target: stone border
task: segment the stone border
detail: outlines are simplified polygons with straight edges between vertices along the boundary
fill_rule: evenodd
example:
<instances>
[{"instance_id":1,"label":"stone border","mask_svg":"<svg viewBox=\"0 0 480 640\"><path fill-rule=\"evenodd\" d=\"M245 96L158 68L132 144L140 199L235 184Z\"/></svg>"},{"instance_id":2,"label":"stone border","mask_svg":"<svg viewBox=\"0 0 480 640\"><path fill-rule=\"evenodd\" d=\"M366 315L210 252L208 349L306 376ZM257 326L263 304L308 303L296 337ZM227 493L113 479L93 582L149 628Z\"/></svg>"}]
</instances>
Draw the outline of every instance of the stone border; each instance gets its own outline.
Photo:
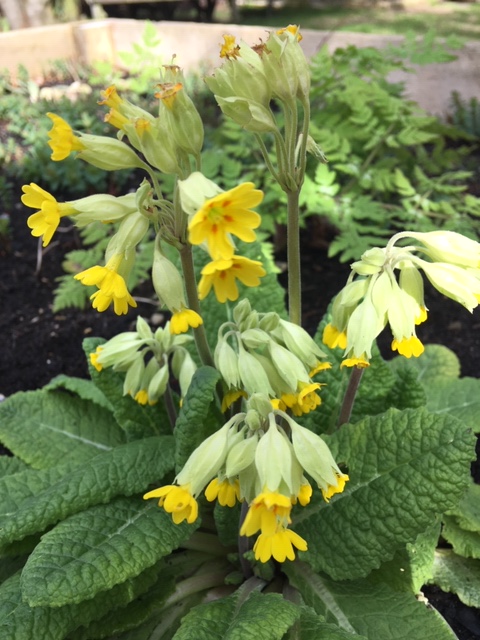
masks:
<instances>
[{"instance_id":1,"label":"stone border","mask_svg":"<svg viewBox=\"0 0 480 640\"><path fill-rule=\"evenodd\" d=\"M0 34L0 67L15 75L20 64L26 67L33 78L40 78L57 60L86 63L96 60L106 60L121 67L117 52L130 49L132 43L140 39L145 26L144 21L114 19L94 21L84 21L13 31ZM394 81L404 81L406 85L406 95L432 114L444 116L449 112L452 91L457 90L466 100L475 97L480 98L480 43L472 42L456 53L458 59L449 63L416 67L413 74L397 73L391 75ZM263 27L215 24L189 23L164 21L155 23L161 39L160 49L163 53L167 64L172 60L172 54L176 54L175 62L187 70L213 67L220 63L218 53L223 33L230 33L250 43L266 37L267 29ZM332 50L352 44L360 47L369 46L380 48L401 42L402 37L344 32L325 32L302 29L304 50L309 57L325 44Z\"/></svg>"}]
</instances>

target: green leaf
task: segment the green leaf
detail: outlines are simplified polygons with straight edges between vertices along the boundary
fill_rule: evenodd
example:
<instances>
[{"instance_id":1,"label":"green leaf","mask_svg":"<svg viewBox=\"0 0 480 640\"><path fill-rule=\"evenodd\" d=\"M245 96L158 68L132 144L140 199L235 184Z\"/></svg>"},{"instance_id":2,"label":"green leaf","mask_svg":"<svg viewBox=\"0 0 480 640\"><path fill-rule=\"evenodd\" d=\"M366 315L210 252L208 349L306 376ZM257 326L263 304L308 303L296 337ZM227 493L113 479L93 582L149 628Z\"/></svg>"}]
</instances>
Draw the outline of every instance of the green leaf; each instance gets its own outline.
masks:
<instances>
[{"instance_id":1,"label":"green leaf","mask_svg":"<svg viewBox=\"0 0 480 640\"><path fill-rule=\"evenodd\" d=\"M155 435L166 435L171 434L172 430L167 414L162 402L153 406L141 405L128 396L123 396L123 376L109 368L98 372L91 364L89 360L89 354L95 352L97 347L106 341L99 338L86 338L82 345L87 356L90 375L94 383L106 397L113 407L113 412L115 419L125 433L128 440L134 440Z\"/></svg>"},{"instance_id":2,"label":"green leaf","mask_svg":"<svg viewBox=\"0 0 480 640\"><path fill-rule=\"evenodd\" d=\"M0 406L0 439L15 455L34 467L41 469L57 464L59 460L80 462L88 459L103 451L108 451L125 442L124 434L113 421L111 412L91 402L75 397L63 392L38 391L20 392L8 398Z\"/></svg>"},{"instance_id":3,"label":"green leaf","mask_svg":"<svg viewBox=\"0 0 480 640\"><path fill-rule=\"evenodd\" d=\"M439 519L418 536L413 543L409 543L403 548L397 551L393 559L382 564L380 568L372 572L369 577L372 582L388 584L393 589L397 591L406 591L411 593L418 594L422 586L431 579L432 575L435 550L439 539L441 525Z\"/></svg>"},{"instance_id":4,"label":"green leaf","mask_svg":"<svg viewBox=\"0 0 480 640\"><path fill-rule=\"evenodd\" d=\"M325 622L325 618L319 615L310 607L303 606L300 619L296 623L294 628L291 633L291 640L368 640L365 636L350 632L343 629L339 626Z\"/></svg>"},{"instance_id":5,"label":"green leaf","mask_svg":"<svg viewBox=\"0 0 480 640\"><path fill-rule=\"evenodd\" d=\"M280 640L300 615L301 610L291 602L285 600L281 595L270 593L265 595L254 591L244 600L244 590L240 589L229 597L195 607L182 621L180 628L175 635L173 640Z\"/></svg>"},{"instance_id":6,"label":"green leaf","mask_svg":"<svg viewBox=\"0 0 480 640\"><path fill-rule=\"evenodd\" d=\"M24 601L21 586L20 571L0 586L0 637L4 640L36 639L49 640L64 640L68 633L82 625L86 625L110 611L124 606L149 588L156 579L158 572L158 568L154 566L146 571L136 578L128 580L95 598L91 598L77 605L68 605L58 608L54 608L41 606L32 608Z\"/></svg>"},{"instance_id":7,"label":"green leaf","mask_svg":"<svg viewBox=\"0 0 480 640\"><path fill-rule=\"evenodd\" d=\"M112 412L113 409L111 404L100 390L96 387L92 381L60 374L51 380L48 384L43 387L44 390L51 391L59 389L65 389L77 395L82 399L91 401Z\"/></svg>"},{"instance_id":8,"label":"green leaf","mask_svg":"<svg viewBox=\"0 0 480 640\"><path fill-rule=\"evenodd\" d=\"M445 592L455 593L463 603L470 607L480 608L480 561L462 557L456 554L452 550L446 549L438 549L435 554L433 577L431 582L439 586Z\"/></svg>"},{"instance_id":9,"label":"green leaf","mask_svg":"<svg viewBox=\"0 0 480 640\"><path fill-rule=\"evenodd\" d=\"M166 568L162 568L156 583L151 586L148 591L119 610L115 609L111 611L104 616L90 623L87 628L83 627L69 636L69 640L95 640L99 638L109 638L139 627L145 623L155 612L159 610L166 599L175 589L175 581L172 572Z\"/></svg>"},{"instance_id":10,"label":"green leaf","mask_svg":"<svg viewBox=\"0 0 480 640\"><path fill-rule=\"evenodd\" d=\"M414 594L398 593L384 584L373 585L367 580L356 580L341 582L336 582L322 575L315 573L306 563L288 563L283 567L293 585L299 590L307 605L312 606L317 613L324 616L327 622L334 623L351 634L357 633L373 640L451 640L457 640L455 635L438 613L416 600Z\"/></svg>"},{"instance_id":11,"label":"green leaf","mask_svg":"<svg viewBox=\"0 0 480 640\"><path fill-rule=\"evenodd\" d=\"M18 458L2 455L0 458L0 479L6 476L15 474L28 469L28 466Z\"/></svg>"},{"instance_id":12,"label":"green leaf","mask_svg":"<svg viewBox=\"0 0 480 640\"><path fill-rule=\"evenodd\" d=\"M132 498L120 498L107 505L98 505L68 518L46 534L29 558L22 573L22 593L30 606L44 606L59 607L80 602L138 575L181 544L196 529L195 525L174 524L170 515L153 503L144 503L139 496Z\"/></svg>"},{"instance_id":13,"label":"green leaf","mask_svg":"<svg viewBox=\"0 0 480 640\"><path fill-rule=\"evenodd\" d=\"M472 481L466 492L463 496L458 505L449 511L447 515L452 515L456 517L456 521L460 527L468 531L473 531L480 532L480 485L476 484Z\"/></svg>"},{"instance_id":14,"label":"green leaf","mask_svg":"<svg viewBox=\"0 0 480 640\"><path fill-rule=\"evenodd\" d=\"M445 515L443 519L443 525L442 536L452 545L453 549L458 555L476 559L480 559L480 531L470 531L462 528L454 517Z\"/></svg>"},{"instance_id":15,"label":"green leaf","mask_svg":"<svg viewBox=\"0 0 480 640\"><path fill-rule=\"evenodd\" d=\"M174 446L173 437L161 436L133 442L116 448L109 452L97 456L88 462L73 469L66 465L41 471L27 471L0 480L0 491L4 497L0 515L0 542L4 544L44 529L66 517L98 503L105 503L117 495L132 495L146 489L150 483L157 482L169 471L173 468L173 456Z\"/></svg>"},{"instance_id":16,"label":"green leaf","mask_svg":"<svg viewBox=\"0 0 480 640\"><path fill-rule=\"evenodd\" d=\"M480 379L466 377L458 379L444 379L438 380L426 386L427 402L427 407L430 412L441 415L450 415L461 420L475 431L479 431L478 422L478 417L480 414Z\"/></svg>"},{"instance_id":17,"label":"green leaf","mask_svg":"<svg viewBox=\"0 0 480 640\"><path fill-rule=\"evenodd\" d=\"M475 438L462 422L452 417L432 415L423 409L402 411L390 410L385 414L368 418L354 425L344 425L333 435L326 439L337 461L346 463L350 479L344 492L334 497L330 503L321 502L307 506L300 511L294 528L309 542L308 561L318 570L323 570L336 579L354 578L366 575L383 562L392 558L395 551L406 543L414 541L418 534L430 524L435 517L453 506L469 483L469 464L474 455Z\"/></svg>"},{"instance_id":18,"label":"green leaf","mask_svg":"<svg viewBox=\"0 0 480 640\"><path fill-rule=\"evenodd\" d=\"M418 372L408 359L402 358L393 369L395 376L395 382L387 397L387 404L398 409L402 410L410 408L418 408L426 405L427 400L425 390L418 380Z\"/></svg>"},{"instance_id":19,"label":"green leaf","mask_svg":"<svg viewBox=\"0 0 480 640\"><path fill-rule=\"evenodd\" d=\"M426 390L428 390L429 385L443 379L457 379L460 375L460 362L454 352L442 345L432 345L430 344L425 346L425 351L420 357L411 359L411 365L417 369L419 381L423 384ZM403 359L398 357L391 362L394 366Z\"/></svg>"},{"instance_id":20,"label":"green leaf","mask_svg":"<svg viewBox=\"0 0 480 640\"><path fill-rule=\"evenodd\" d=\"M220 414L206 421L210 406L215 396L215 387L220 378L220 373L212 367L205 366L197 369L190 384L175 425L175 441L176 445L175 460L177 470L181 469L194 449L219 427L221 418Z\"/></svg>"}]
</instances>

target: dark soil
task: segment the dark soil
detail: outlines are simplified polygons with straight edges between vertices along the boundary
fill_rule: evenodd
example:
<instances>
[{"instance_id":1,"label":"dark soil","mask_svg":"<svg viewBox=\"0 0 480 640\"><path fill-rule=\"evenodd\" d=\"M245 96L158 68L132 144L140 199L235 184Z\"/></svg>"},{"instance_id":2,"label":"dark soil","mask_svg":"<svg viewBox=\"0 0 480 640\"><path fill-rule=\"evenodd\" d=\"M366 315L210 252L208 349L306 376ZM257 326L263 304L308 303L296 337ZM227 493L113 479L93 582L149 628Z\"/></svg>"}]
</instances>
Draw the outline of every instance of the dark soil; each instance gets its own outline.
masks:
<instances>
[{"instance_id":1,"label":"dark soil","mask_svg":"<svg viewBox=\"0 0 480 640\"><path fill-rule=\"evenodd\" d=\"M0 236L0 334L2 338L0 365L0 394L6 397L16 392L40 388L60 373L72 376L87 377L87 367L81 344L85 336L100 336L108 339L119 332L132 329L138 313L151 320L158 319L158 310L150 304L139 303L138 308L125 316L118 317L112 312L98 313L91 309L83 311L67 309L57 313L52 312L52 299L57 277L63 274L61 265L64 253L80 246L76 230L56 234L54 243L44 253L39 273L35 274L36 269L38 242L30 234L25 222L30 213L19 202L21 189L17 188L12 192L18 195L17 202L0 202L0 210L10 216L11 236ZM305 327L313 334L333 295L344 285L350 267L327 257L328 236L322 224L312 222L302 236L303 276L303 314ZM457 304L441 296L434 290L427 290L426 300L429 311L429 320L417 330L422 342L444 344L455 352L461 361L462 375L479 377L477 366L480 352L480 315L468 313ZM446 618L461 640L478 640L480 636L480 615L478 610L466 607L453 595L444 593L435 587L429 587L424 589L426 597ZM390 357L389 339L387 335L379 342L385 357ZM479 466L477 462L472 469L476 481L480 482ZM279 250L278 257L280 266L286 257ZM279 279L284 283L284 273Z\"/></svg>"}]
</instances>

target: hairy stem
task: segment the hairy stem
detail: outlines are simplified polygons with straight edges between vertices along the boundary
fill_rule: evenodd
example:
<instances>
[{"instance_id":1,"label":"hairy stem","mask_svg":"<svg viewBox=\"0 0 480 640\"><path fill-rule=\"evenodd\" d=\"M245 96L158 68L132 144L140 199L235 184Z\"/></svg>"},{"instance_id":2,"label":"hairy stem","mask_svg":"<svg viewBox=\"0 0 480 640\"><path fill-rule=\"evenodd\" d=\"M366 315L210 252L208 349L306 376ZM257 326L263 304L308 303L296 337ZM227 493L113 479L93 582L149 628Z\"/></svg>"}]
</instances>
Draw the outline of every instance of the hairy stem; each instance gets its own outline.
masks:
<instances>
[{"instance_id":1,"label":"hairy stem","mask_svg":"<svg viewBox=\"0 0 480 640\"><path fill-rule=\"evenodd\" d=\"M200 314L200 307L198 297L194 267L192 248L190 244L185 244L180 251L181 262L184 277L187 300L190 309ZM203 324L193 330L194 337L199 356L203 364L214 367L214 362L210 348L208 343L204 326Z\"/></svg>"},{"instance_id":2,"label":"hairy stem","mask_svg":"<svg viewBox=\"0 0 480 640\"><path fill-rule=\"evenodd\" d=\"M345 394L343 400L337 423L337 428L348 422L349 422L351 415L355 399L360 383L364 371L364 367L353 367Z\"/></svg>"},{"instance_id":3,"label":"hairy stem","mask_svg":"<svg viewBox=\"0 0 480 640\"><path fill-rule=\"evenodd\" d=\"M287 212L288 216L287 229L287 249L288 281L289 315L290 321L301 326L301 263L299 229L299 191L287 191Z\"/></svg>"}]
</instances>

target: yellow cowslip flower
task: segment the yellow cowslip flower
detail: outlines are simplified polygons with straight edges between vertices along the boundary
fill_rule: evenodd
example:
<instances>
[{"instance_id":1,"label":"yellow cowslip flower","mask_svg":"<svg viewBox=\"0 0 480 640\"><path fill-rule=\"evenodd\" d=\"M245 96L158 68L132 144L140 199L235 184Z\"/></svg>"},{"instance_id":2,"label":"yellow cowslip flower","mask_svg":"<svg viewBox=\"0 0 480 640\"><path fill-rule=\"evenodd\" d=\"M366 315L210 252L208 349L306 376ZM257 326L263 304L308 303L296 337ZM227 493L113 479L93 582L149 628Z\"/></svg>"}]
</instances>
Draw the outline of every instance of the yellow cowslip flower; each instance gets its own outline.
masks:
<instances>
[{"instance_id":1,"label":"yellow cowslip flower","mask_svg":"<svg viewBox=\"0 0 480 640\"><path fill-rule=\"evenodd\" d=\"M261 532L254 546L255 558L262 562L266 562L272 557L279 562L283 562L287 559L294 560L294 545L298 550L307 551L307 542L292 531L287 528L291 521L290 514L292 506L291 498L279 493L266 490L257 496L252 502L240 530L240 535L251 536L260 530Z\"/></svg>"},{"instance_id":2,"label":"yellow cowslip flower","mask_svg":"<svg viewBox=\"0 0 480 640\"><path fill-rule=\"evenodd\" d=\"M51 160L60 161L68 157L72 151L80 151L86 149L85 145L81 142L80 138L74 134L72 129L68 123L63 118L52 113L45 114L52 120L53 126L48 134L50 139L48 144L52 150Z\"/></svg>"},{"instance_id":3,"label":"yellow cowslip flower","mask_svg":"<svg viewBox=\"0 0 480 640\"><path fill-rule=\"evenodd\" d=\"M30 185L25 185L21 188L24 194L21 198L23 205L39 210L28 218L27 223L34 237L39 237L43 236L43 246L47 246L51 240L60 222L61 217L67 216L76 213L74 207L67 203L58 203L54 197L34 183L30 183Z\"/></svg>"},{"instance_id":4,"label":"yellow cowslip flower","mask_svg":"<svg viewBox=\"0 0 480 640\"><path fill-rule=\"evenodd\" d=\"M409 358L413 356L418 358L424 351L424 346L417 336L413 335L414 336L406 337L401 340L394 339L391 344L392 351L398 351L399 354L405 357Z\"/></svg>"},{"instance_id":5,"label":"yellow cowslip flower","mask_svg":"<svg viewBox=\"0 0 480 640\"><path fill-rule=\"evenodd\" d=\"M237 400L242 397L247 398L248 396L244 390L232 389L227 391L224 396L222 400L221 410L224 414L230 406Z\"/></svg>"},{"instance_id":6,"label":"yellow cowslip flower","mask_svg":"<svg viewBox=\"0 0 480 640\"><path fill-rule=\"evenodd\" d=\"M240 47L236 43L235 36L227 34L223 35L224 41L223 45L221 46L220 53L221 58L233 59L237 58L240 54Z\"/></svg>"},{"instance_id":7,"label":"yellow cowslip flower","mask_svg":"<svg viewBox=\"0 0 480 640\"><path fill-rule=\"evenodd\" d=\"M171 83L169 82L156 85L160 88L160 91L154 94L155 97L161 100L164 105L171 110L176 99L177 93L183 89L183 84L179 82L177 83Z\"/></svg>"},{"instance_id":8,"label":"yellow cowslip flower","mask_svg":"<svg viewBox=\"0 0 480 640\"><path fill-rule=\"evenodd\" d=\"M232 481L227 478L220 482L219 482L218 478L214 478L205 489L205 496L208 501L213 502L216 498L221 506L233 507L238 500L240 503L240 486L237 478Z\"/></svg>"},{"instance_id":9,"label":"yellow cowslip flower","mask_svg":"<svg viewBox=\"0 0 480 640\"><path fill-rule=\"evenodd\" d=\"M155 405L158 402L154 400L153 401L149 400L148 391L147 389L141 389L135 394L134 399L137 403L141 405L145 405L149 404L151 406Z\"/></svg>"},{"instance_id":10,"label":"yellow cowslip flower","mask_svg":"<svg viewBox=\"0 0 480 640\"><path fill-rule=\"evenodd\" d=\"M164 508L167 513L171 513L174 524L179 524L185 520L191 524L198 518L198 503L190 492L190 485L179 486L173 485L167 485L149 492L143 496L144 499L159 498L159 506Z\"/></svg>"},{"instance_id":11,"label":"yellow cowslip flower","mask_svg":"<svg viewBox=\"0 0 480 640\"><path fill-rule=\"evenodd\" d=\"M310 370L309 375L309 377L312 378L317 374L322 371L327 370L332 368L332 365L328 362L319 362Z\"/></svg>"},{"instance_id":12,"label":"yellow cowslip flower","mask_svg":"<svg viewBox=\"0 0 480 640\"><path fill-rule=\"evenodd\" d=\"M118 110L125 101L121 98L117 92L115 85L111 85L101 92L102 100L97 102L100 105L105 105L111 108Z\"/></svg>"},{"instance_id":13,"label":"yellow cowslip flower","mask_svg":"<svg viewBox=\"0 0 480 640\"><path fill-rule=\"evenodd\" d=\"M237 300L239 296L236 279L240 280L245 286L254 287L260 284L259 278L267 274L263 268L261 262L252 260L239 256L233 256L229 259L217 259L207 264L201 271L202 276L198 284L198 291L200 300L204 299L209 293L213 285L217 300L223 304L227 299L233 301Z\"/></svg>"},{"instance_id":14,"label":"yellow cowslip flower","mask_svg":"<svg viewBox=\"0 0 480 640\"><path fill-rule=\"evenodd\" d=\"M341 365L341 368L346 367L353 367L355 366L359 368L365 368L369 366L369 361L365 358L367 357L361 357L357 358L355 357L351 357L353 358L348 358L342 361Z\"/></svg>"},{"instance_id":15,"label":"yellow cowslip flower","mask_svg":"<svg viewBox=\"0 0 480 640\"><path fill-rule=\"evenodd\" d=\"M323 333L322 340L328 347L332 349L337 347L345 349L347 345L347 337L345 331L342 331L330 323L325 326Z\"/></svg>"},{"instance_id":16,"label":"yellow cowslip flower","mask_svg":"<svg viewBox=\"0 0 480 640\"><path fill-rule=\"evenodd\" d=\"M193 217L189 224L189 239L192 244L197 245L207 242L209 251L213 259L231 259L234 253L234 247L230 239L229 234L236 236L246 242L253 242L256 238L254 230L260 225L261 219L259 215L250 208L259 205L263 198L263 192L254 188L253 183L248 182L206 200L202 206Z\"/></svg>"},{"instance_id":17,"label":"yellow cowslip flower","mask_svg":"<svg viewBox=\"0 0 480 640\"><path fill-rule=\"evenodd\" d=\"M74 278L80 281L86 286L95 285L100 289L89 298L94 301L92 307L101 312L105 311L113 302L114 306L114 310L117 315L127 314L128 310L128 306L136 307L137 304L128 291L127 286L123 277L118 273L123 257L121 254L112 256L105 266L95 266L75 275Z\"/></svg>"},{"instance_id":18,"label":"yellow cowslip flower","mask_svg":"<svg viewBox=\"0 0 480 640\"><path fill-rule=\"evenodd\" d=\"M307 551L308 547L307 542L295 532L283 526L279 526L275 533L268 535L263 533L259 535L253 548L256 559L263 563L267 562L272 557L277 561L282 563L287 559L291 561L295 559L294 547L301 551Z\"/></svg>"},{"instance_id":19,"label":"yellow cowslip flower","mask_svg":"<svg viewBox=\"0 0 480 640\"><path fill-rule=\"evenodd\" d=\"M196 328L204 323L200 315L196 312L190 309L184 307L178 311L174 312L171 318L169 327L170 333L176 335L187 332L190 327Z\"/></svg>"},{"instance_id":20,"label":"yellow cowslip flower","mask_svg":"<svg viewBox=\"0 0 480 640\"><path fill-rule=\"evenodd\" d=\"M98 346L95 352L89 354L90 356L90 361L93 367L99 372L101 372L103 368L103 366L98 362L98 358L102 350L102 346Z\"/></svg>"},{"instance_id":21,"label":"yellow cowslip flower","mask_svg":"<svg viewBox=\"0 0 480 640\"><path fill-rule=\"evenodd\" d=\"M345 487L346 482L349 480L349 476L345 474L340 473L336 472L337 480L337 485L330 485L325 489L321 489L324 500L328 503L331 497L337 493L342 493Z\"/></svg>"},{"instance_id":22,"label":"yellow cowslip flower","mask_svg":"<svg viewBox=\"0 0 480 640\"><path fill-rule=\"evenodd\" d=\"M277 35L282 35L287 32L291 34L296 37L296 39L299 43L303 38L303 37L300 33L299 27L300 26L291 24L286 27L278 30L276 31Z\"/></svg>"},{"instance_id":23,"label":"yellow cowslip flower","mask_svg":"<svg viewBox=\"0 0 480 640\"><path fill-rule=\"evenodd\" d=\"M316 392L322 385L319 383L305 383L299 382L298 388L299 388L298 392L294 394L282 394L281 399L286 407L290 408L292 412L295 416L301 416L302 414L306 414L314 410L321 404L321 400Z\"/></svg>"},{"instance_id":24,"label":"yellow cowslip flower","mask_svg":"<svg viewBox=\"0 0 480 640\"><path fill-rule=\"evenodd\" d=\"M110 124L118 129L123 129L125 125L131 121L127 117L122 114L116 109L112 108L104 117L104 121Z\"/></svg>"}]
</instances>

